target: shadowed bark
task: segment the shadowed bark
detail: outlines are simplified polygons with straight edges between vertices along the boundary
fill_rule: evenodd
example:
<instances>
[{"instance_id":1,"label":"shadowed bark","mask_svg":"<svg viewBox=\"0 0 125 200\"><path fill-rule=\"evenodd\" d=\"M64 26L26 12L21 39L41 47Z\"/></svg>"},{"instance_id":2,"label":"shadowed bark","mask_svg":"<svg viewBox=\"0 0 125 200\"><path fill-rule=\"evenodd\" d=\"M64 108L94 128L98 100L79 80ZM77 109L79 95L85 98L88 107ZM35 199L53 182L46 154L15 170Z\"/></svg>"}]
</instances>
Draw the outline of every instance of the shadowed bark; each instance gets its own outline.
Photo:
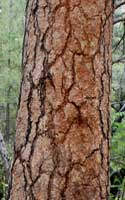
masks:
<instances>
[{"instance_id":1,"label":"shadowed bark","mask_svg":"<svg viewBox=\"0 0 125 200\"><path fill-rule=\"evenodd\" d=\"M27 6L26 27L23 57L23 75L17 120L15 146L15 155L12 170L9 199L14 200L104 200L108 199L108 193L109 177L108 173L109 161L109 154L110 114L109 110L110 104L111 59L112 11L112 0L107 0L29 0Z\"/></svg>"}]
</instances>

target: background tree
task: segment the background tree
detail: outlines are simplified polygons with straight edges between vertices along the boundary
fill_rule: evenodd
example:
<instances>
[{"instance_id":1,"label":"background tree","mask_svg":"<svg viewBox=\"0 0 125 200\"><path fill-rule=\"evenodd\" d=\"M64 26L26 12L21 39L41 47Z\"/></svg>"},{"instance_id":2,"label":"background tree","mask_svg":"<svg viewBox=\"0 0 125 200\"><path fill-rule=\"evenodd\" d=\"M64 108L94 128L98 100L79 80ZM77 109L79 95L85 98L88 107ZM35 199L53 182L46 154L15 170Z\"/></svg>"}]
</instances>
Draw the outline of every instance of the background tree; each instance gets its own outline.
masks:
<instances>
[{"instance_id":1,"label":"background tree","mask_svg":"<svg viewBox=\"0 0 125 200\"><path fill-rule=\"evenodd\" d=\"M114 16L114 21L113 42L113 67L112 88L112 130L111 151L111 160L110 165L112 170L111 171L110 180L111 178L111 195L110 199L121 199L121 200L125 199L125 178L124 180L125 172L125 120L125 114L124 116L125 108L125 56L125 1L123 0L119 0L121 1L116 0L114 5L115 9Z\"/></svg>"},{"instance_id":2,"label":"background tree","mask_svg":"<svg viewBox=\"0 0 125 200\"><path fill-rule=\"evenodd\" d=\"M108 174L109 160L109 140L110 126L109 103L111 75L111 47L112 25L112 1L99 1L95 0L91 1L86 0L78 1L42 1L28 1L27 10L25 38L23 57L23 75L17 120L15 146L15 155L12 170L12 178L10 192L10 199L14 200L21 199L70 199L74 200L81 199L87 200L94 199L103 200L108 198L108 192L109 178Z\"/></svg>"},{"instance_id":3,"label":"background tree","mask_svg":"<svg viewBox=\"0 0 125 200\"><path fill-rule=\"evenodd\" d=\"M25 0L20 1L10 0L1 0L0 3L0 131L3 135L4 142L5 144L6 141L6 146L9 153L9 157L11 160L12 156L12 148L14 139L15 127L15 122L16 114L18 99L18 95L20 79L20 74L21 56L22 46L24 27L24 16ZM2 155L2 160L0 157L0 199L4 200L1 198L2 194L4 199L5 194L5 190L7 186L5 168L6 170L6 168L5 164L3 167L3 163L2 161L4 157L4 155ZM0 140L0 153L4 152L1 148L1 144L3 144ZM1 137L2 135L0 135L0 139Z\"/></svg>"}]
</instances>

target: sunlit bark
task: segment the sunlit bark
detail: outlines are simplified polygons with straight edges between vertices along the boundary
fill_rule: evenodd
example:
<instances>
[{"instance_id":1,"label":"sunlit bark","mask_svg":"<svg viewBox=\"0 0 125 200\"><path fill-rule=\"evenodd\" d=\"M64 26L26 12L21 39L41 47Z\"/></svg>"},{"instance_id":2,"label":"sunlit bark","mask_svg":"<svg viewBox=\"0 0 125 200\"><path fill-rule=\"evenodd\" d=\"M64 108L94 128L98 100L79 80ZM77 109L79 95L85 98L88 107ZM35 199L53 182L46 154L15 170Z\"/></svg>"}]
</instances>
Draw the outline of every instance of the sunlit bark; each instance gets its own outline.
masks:
<instances>
[{"instance_id":1,"label":"sunlit bark","mask_svg":"<svg viewBox=\"0 0 125 200\"><path fill-rule=\"evenodd\" d=\"M107 0L29 0L27 7L26 27L23 58L23 74L16 130L15 155L12 170L12 177L10 189L10 199L13 200L78 200L108 200L108 194L109 177L108 176L109 158L110 112L109 113L110 102L111 60L112 11L112 0Z\"/></svg>"}]
</instances>

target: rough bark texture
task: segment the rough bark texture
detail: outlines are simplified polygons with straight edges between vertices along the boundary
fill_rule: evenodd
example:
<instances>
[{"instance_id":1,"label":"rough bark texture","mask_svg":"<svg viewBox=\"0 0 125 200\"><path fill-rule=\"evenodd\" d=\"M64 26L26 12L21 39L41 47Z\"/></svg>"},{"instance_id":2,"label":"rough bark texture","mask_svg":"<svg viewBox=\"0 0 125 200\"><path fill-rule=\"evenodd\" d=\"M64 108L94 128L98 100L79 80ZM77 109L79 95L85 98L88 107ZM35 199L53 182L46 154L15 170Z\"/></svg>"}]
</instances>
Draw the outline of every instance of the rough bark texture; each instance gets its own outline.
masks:
<instances>
[{"instance_id":1,"label":"rough bark texture","mask_svg":"<svg viewBox=\"0 0 125 200\"><path fill-rule=\"evenodd\" d=\"M23 59L23 75L17 122L15 145L15 156L12 171L12 176L10 192L10 200L104 200L108 199L108 187L109 183L108 176L109 154L110 113L109 113L111 69L111 46L112 24L112 0L29 0L27 7L26 28Z\"/></svg>"}]
</instances>

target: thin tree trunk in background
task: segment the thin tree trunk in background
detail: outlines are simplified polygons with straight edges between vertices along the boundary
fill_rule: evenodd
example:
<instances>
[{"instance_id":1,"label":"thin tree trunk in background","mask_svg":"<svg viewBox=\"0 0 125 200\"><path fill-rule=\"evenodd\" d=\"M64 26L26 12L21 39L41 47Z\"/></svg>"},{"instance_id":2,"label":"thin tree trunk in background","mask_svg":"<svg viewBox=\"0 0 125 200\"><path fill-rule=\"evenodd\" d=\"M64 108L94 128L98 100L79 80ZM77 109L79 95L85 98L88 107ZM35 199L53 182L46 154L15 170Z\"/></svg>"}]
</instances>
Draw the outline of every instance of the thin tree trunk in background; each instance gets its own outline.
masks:
<instances>
[{"instance_id":1,"label":"thin tree trunk in background","mask_svg":"<svg viewBox=\"0 0 125 200\"><path fill-rule=\"evenodd\" d=\"M7 97L6 110L6 124L5 135L5 139L8 143L9 142L10 134L10 105L9 101L10 97L10 86L7 91Z\"/></svg>"},{"instance_id":2,"label":"thin tree trunk in background","mask_svg":"<svg viewBox=\"0 0 125 200\"><path fill-rule=\"evenodd\" d=\"M2 133L0 131L0 153L2 160L5 172L5 174L7 182L8 182L8 180L10 173L10 162L8 154L4 140Z\"/></svg>"},{"instance_id":3,"label":"thin tree trunk in background","mask_svg":"<svg viewBox=\"0 0 125 200\"><path fill-rule=\"evenodd\" d=\"M12 0L9 0L9 7L8 14L9 12L8 16L9 20L8 31L8 53L7 57L8 61L8 69L11 69L11 46L10 42L11 40L11 36L12 28L11 28L12 8L13 3ZM10 133L10 102L9 104L10 92L11 86L9 86L9 88L7 90L7 96L6 111L6 121L5 134L5 138L7 142L9 141Z\"/></svg>"},{"instance_id":4,"label":"thin tree trunk in background","mask_svg":"<svg viewBox=\"0 0 125 200\"><path fill-rule=\"evenodd\" d=\"M9 141L10 133L10 105L8 102L6 105L6 133L5 137L6 141Z\"/></svg>"},{"instance_id":5,"label":"thin tree trunk in background","mask_svg":"<svg viewBox=\"0 0 125 200\"><path fill-rule=\"evenodd\" d=\"M111 51L112 47L111 43L112 35L112 0L59 0L29 0L27 6L26 29L23 56L23 74L17 120L15 144L15 155L12 169L12 173L9 196L10 200L108 200L109 175L109 147L110 125L110 94L111 72Z\"/></svg>"}]
</instances>

